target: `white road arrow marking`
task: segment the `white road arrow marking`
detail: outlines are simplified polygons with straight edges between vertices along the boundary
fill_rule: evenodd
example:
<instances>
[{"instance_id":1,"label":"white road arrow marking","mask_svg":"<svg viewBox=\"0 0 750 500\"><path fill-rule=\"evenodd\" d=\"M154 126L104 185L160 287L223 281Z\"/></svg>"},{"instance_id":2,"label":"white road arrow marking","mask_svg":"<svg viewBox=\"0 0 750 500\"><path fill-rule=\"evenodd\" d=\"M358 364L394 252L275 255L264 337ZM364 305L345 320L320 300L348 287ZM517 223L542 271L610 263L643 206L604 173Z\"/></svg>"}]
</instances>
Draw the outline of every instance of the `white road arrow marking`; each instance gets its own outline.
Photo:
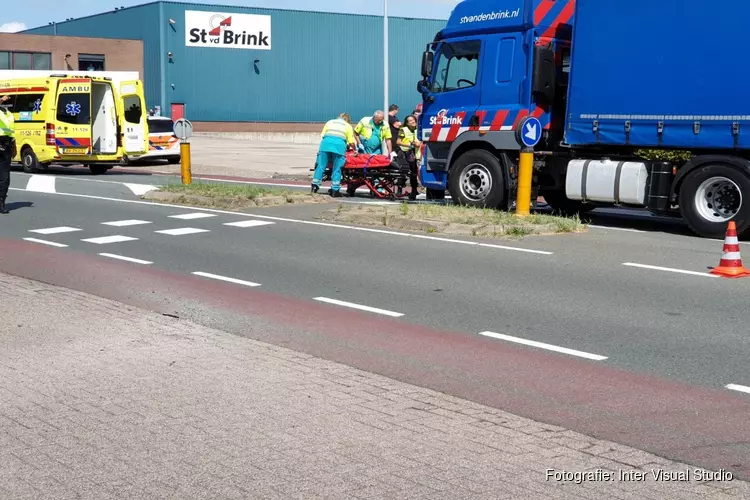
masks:
<instances>
[{"instance_id":1,"label":"white road arrow marking","mask_svg":"<svg viewBox=\"0 0 750 500\"><path fill-rule=\"evenodd\" d=\"M134 183L124 183L125 186L130 190L137 196L143 195L151 191L158 189L158 187L153 185L140 184Z\"/></svg>"}]
</instances>

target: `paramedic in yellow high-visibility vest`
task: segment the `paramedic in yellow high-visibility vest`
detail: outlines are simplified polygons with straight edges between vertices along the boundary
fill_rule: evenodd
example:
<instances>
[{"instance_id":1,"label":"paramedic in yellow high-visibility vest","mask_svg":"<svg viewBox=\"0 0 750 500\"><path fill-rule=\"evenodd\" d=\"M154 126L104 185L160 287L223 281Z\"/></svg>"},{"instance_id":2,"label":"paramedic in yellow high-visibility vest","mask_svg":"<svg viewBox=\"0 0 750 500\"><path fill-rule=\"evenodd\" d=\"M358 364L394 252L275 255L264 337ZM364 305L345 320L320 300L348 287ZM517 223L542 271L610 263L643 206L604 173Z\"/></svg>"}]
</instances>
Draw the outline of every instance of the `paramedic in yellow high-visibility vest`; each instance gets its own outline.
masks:
<instances>
[{"instance_id":1,"label":"paramedic in yellow high-visibility vest","mask_svg":"<svg viewBox=\"0 0 750 500\"><path fill-rule=\"evenodd\" d=\"M0 214L8 214L9 212L6 206L6 200L10 182L10 170L12 159L16 156L15 125L13 114L5 108L5 103L11 99L8 95L0 96Z\"/></svg>"},{"instance_id":2,"label":"paramedic in yellow high-visibility vest","mask_svg":"<svg viewBox=\"0 0 750 500\"><path fill-rule=\"evenodd\" d=\"M409 169L410 186L411 188L409 195L409 200L416 200L418 193L418 169L421 156L421 150L422 142L418 139L417 132L417 121L415 115L408 115L399 131L397 142L400 150L398 156L402 161L408 165Z\"/></svg>"},{"instance_id":3,"label":"paramedic in yellow high-visibility vest","mask_svg":"<svg viewBox=\"0 0 750 500\"><path fill-rule=\"evenodd\" d=\"M347 146L355 147L355 139L350 117L347 113L342 113L338 118L328 121L322 130L317 162L312 181L311 192L317 193L322 181L324 172L330 160L332 164L331 180L333 184L328 194L334 197L341 197L340 190L342 171L346 161Z\"/></svg>"},{"instance_id":4,"label":"paramedic in yellow high-visibility vest","mask_svg":"<svg viewBox=\"0 0 750 500\"><path fill-rule=\"evenodd\" d=\"M379 110L374 113L372 117L365 117L361 119L354 129L358 145L358 151L369 154L377 154L390 156L392 151L392 136L389 125L384 119L384 113ZM384 151L384 143L386 152Z\"/></svg>"}]
</instances>

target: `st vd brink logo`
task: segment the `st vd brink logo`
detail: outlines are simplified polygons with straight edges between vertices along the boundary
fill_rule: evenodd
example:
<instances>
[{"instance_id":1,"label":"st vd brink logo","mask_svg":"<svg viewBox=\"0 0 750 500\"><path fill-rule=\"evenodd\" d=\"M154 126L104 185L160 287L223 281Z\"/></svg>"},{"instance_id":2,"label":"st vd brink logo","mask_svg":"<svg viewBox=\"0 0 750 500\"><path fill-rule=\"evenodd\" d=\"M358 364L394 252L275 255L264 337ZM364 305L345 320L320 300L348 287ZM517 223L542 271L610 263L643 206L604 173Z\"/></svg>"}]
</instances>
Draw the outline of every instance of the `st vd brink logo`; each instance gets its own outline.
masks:
<instances>
[{"instance_id":1,"label":"st vd brink logo","mask_svg":"<svg viewBox=\"0 0 750 500\"><path fill-rule=\"evenodd\" d=\"M244 30L240 33L231 30L232 22L232 16L219 21L217 26L213 26L214 19L211 20L211 30L196 28L190 29L190 42L195 43L233 45L262 46L269 47L268 36L261 31L256 34L249 34Z\"/></svg>"}]
</instances>

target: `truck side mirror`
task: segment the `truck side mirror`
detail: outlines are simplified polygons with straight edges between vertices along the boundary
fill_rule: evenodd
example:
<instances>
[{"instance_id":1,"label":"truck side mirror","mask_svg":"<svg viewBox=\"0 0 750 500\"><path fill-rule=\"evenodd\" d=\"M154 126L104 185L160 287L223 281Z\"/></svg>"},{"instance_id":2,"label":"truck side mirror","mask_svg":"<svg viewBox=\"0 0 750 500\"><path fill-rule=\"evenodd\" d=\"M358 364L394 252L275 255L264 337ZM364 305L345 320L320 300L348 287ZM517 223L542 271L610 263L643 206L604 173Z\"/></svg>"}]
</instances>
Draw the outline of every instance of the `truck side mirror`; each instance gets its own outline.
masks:
<instances>
[{"instance_id":1,"label":"truck side mirror","mask_svg":"<svg viewBox=\"0 0 750 500\"><path fill-rule=\"evenodd\" d=\"M432 71L433 59L433 53L429 51L423 52L421 70L421 74L425 79L429 77Z\"/></svg>"},{"instance_id":2,"label":"truck side mirror","mask_svg":"<svg viewBox=\"0 0 750 500\"><path fill-rule=\"evenodd\" d=\"M429 82L425 79L417 82L417 92L423 95L424 98L429 102L433 102L435 98L431 95L429 95L430 90L429 87Z\"/></svg>"},{"instance_id":3,"label":"truck side mirror","mask_svg":"<svg viewBox=\"0 0 750 500\"><path fill-rule=\"evenodd\" d=\"M534 53L532 94L534 94L538 97L541 94L548 103L552 103L555 97L557 69L555 63L555 51L549 46L535 46Z\"/></svg>"}]
</instances>

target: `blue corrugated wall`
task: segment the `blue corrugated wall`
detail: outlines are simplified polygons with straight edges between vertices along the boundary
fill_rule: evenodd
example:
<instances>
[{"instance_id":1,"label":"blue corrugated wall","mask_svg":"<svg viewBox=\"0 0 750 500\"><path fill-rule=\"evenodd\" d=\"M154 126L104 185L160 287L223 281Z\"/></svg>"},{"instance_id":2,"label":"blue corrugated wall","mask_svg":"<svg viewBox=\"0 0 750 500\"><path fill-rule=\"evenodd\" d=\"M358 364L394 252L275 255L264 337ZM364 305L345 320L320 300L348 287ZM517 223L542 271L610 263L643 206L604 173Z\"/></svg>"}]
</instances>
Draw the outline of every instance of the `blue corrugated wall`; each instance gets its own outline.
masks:
<instances>
[{"instance_id":1,"label":"blue corrugated wall","mask_svg":"<svg viewBox=\"0 0 750 500\"><path fill-rule=\"evenodd\" d=\"M57 24L56 29L58 35L67 36L76 36L123 39L139 39L144 41L144 72L142 76L148 106L158 105L161 99L161 83L160 79L162 60L159 48L160 33L159 28L159 3L153 3L133 8L129 8L74 20ZM23 33L53 35L54 26L45 26L28 30Z\"/></svg>"},{"instance_id":2,"label":"blue corrugated wall","mask_svg":"<svg viewBox=\"0 0 750 500\"><path fill-rule=\"evenodd\" d=\"M59 24L57 33L65 35L144 39L146 89L149 106L161 105L165 115L169 113L171 103L185 103L186 117L194 121L323 122L345 110L356 120L383 107L383 17L219 6L213 5L161 2ZM425 46L444 25L444 21L389 18L389 101L399 104L402 118L421 100L415 84L420 78L421 54ZM248 14L272 15L271 51L185 47L185 10ZM44 27L28 32L50 34L52 27ZM169 51L174 55L170 60L165 56ZM169 25L170 18L177 22Z\"/></svg>"}]
</instances>

